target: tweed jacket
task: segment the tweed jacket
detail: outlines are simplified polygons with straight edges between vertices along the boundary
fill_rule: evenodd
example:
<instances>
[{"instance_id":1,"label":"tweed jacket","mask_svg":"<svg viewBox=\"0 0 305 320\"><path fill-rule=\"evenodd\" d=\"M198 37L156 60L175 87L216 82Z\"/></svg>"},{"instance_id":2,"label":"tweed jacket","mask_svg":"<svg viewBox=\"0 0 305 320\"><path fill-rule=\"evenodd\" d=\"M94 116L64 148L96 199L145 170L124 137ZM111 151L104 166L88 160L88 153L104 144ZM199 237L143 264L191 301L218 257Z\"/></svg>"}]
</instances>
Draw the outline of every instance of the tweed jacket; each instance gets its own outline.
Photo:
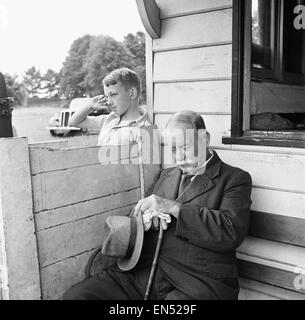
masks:
<instances>
[{"instance_id":1,"label":"tweed jacket","mask_svg":"<svg viewBox=\"0 0 305 320\"><path fill-rule=\"evenodd\" d=\"M179 202L181 206L178 219L173 218L168 228L164 233L159 259L158 266L175 286L185 292L190 292L192 297L200 288L200 284L206 277L214 279L237 278L237 270L236 249L244 239L248 231L250 214L252 181L249 173L222 162L216 152L208 164L204 174L195 177L192 183L177 200L178 192L181 177L181 169L173 168L162 170L150 190L151 193L161 197ZM159 231L151 230L145 233L142 253L137 268L147 266L151 263Z\"/></svg>"}]
</instances>

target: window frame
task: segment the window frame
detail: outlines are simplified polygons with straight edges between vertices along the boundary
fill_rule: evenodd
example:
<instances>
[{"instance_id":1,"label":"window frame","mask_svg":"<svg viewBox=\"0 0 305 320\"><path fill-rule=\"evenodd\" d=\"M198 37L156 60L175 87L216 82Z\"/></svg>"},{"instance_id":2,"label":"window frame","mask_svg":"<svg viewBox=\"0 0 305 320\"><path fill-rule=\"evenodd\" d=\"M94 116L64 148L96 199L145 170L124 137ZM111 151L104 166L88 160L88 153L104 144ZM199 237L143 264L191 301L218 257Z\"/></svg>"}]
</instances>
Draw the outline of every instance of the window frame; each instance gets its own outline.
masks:
<instances>
[{"instance_id":1,"label":"window frame","mask_svg":"<svg viewBox=\"0 0 305 320\"><path fill-rule=\"evenodd\" d=\"M249 105L250 91L250 77L245 75L251 74L251 40L247 35L251 34L252 23L245 18L249 8L246 4L246 0L233 0L232 47L232 96L231 103L232 107L231 126L231 137L223 137L222 142L224 144L257 145L268 146L286 147L301 148L305 148L305 131L296 130L294 131L253 131L246 128L250 128L250 109Z\"/></svg>"}]
</instances>

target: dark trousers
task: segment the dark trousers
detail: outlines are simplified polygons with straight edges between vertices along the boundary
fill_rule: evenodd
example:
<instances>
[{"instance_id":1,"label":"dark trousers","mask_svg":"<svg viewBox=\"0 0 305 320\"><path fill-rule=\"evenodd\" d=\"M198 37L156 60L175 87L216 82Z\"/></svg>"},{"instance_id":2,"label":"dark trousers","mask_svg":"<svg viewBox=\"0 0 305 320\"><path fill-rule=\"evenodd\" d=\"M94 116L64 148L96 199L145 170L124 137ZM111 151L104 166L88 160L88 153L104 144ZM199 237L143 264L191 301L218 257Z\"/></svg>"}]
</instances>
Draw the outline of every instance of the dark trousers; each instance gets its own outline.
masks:
<instances>
[{"instance_id":1,"label":"dark trousers","mask_svg":"<svg viewBox=\"0 0 305 320\"><path fill-rule=\"evenodd\" d=\"M91 278L85 280L76 285L64 294L63 299L66 300L143 300L144 298L149 276L150 270L146 269L126 272L117 271L117 270L106 269ZM200 291L200 296L190 296L175 287L168 279L163 271L157 268L155 277L151 289L150 300L191 300L195 299L206 300L233 299L237 299L238 291L238 284L236 279L231 283L227 281L223 281L207 278L202 284L202 288Z\"/></svg>"}]
</instances>

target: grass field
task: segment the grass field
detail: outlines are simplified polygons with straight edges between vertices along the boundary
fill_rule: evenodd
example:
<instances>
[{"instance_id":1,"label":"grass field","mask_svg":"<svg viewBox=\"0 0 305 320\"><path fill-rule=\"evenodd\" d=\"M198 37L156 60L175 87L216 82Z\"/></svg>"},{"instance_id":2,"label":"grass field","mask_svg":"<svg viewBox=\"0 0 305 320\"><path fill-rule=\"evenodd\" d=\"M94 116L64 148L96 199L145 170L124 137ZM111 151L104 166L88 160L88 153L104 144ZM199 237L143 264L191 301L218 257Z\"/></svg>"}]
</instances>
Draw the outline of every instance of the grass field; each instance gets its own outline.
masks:
<instances>
[{"instance_id":1,"label":"grass field","mask_svg":"<svg viewBox=\"0 0 305 320\"><path fill-rule=\"evenodd\" d=\"M47 129L49 119L56 113L60 113L61 107L38 106L34 107L14 108L12 116L12 125L16 128L18 137L28 137L29 142L37 142L55 140L61 139L57 137L52 137Z\"/></svg>"}]
</instances>

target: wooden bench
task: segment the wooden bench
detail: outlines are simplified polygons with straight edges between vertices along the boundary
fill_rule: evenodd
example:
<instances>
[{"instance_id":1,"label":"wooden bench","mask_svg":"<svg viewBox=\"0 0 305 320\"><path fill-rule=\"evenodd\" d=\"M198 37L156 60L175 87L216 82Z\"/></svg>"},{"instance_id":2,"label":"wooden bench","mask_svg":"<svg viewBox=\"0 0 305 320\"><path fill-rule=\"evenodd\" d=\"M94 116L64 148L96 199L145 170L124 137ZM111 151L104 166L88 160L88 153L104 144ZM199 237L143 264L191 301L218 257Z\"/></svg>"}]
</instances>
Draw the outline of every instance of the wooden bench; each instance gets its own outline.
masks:
<instances>
[{"instance_id":1,"label":"wooden bench","mask_svg":"<svg viewBox=\"0 0 305 320\"><path fill-rule=\"evenodd\" d=\"M0 144L1 161L0 166L0 205L0 299L60 299L63 293L74 284L84 278L85 267L89 257L103 241L103 227L106 216L114 214L128 214L130 209L140 199L140 188L139 169L137 164L111 165L102 165L99 156L100 148L95 146L96 141L91 137L81 137L81 139L28 145L27 138L9 139L1 139ZM251 214L251 224L248 237L237 250L241 290L239 299L305 299L305 291L295 287L294 282L300 271L305 265L305 220L299 218L261 212L257 209L266 207L265 198L267 191L263 193L254 188L253 193L253 210ZM159 170L159 165L146 165L145 171L146 190ZM128 161L137 157L136 151L122 150L121 159ZM276 201L276 191L268 192L268 197Z\"/></svg>"},{"instance_id":2,"label":"wooden bench","mask_svg":"<svg viewBox=\"0 0 305 320\"><path fill-rule=\"evenodd\" d=\"M280 216L257 212L252 212L251 222L249 235L238 249L237 254L239 265L239 274L241 278L241 288L240 299L298 299L305 300L305 278L303 282L304 285L302 289L295 285L296 279L301 273L302 269L305 275L305 221L301 219Z\"/></svg>"}]
</instances>

